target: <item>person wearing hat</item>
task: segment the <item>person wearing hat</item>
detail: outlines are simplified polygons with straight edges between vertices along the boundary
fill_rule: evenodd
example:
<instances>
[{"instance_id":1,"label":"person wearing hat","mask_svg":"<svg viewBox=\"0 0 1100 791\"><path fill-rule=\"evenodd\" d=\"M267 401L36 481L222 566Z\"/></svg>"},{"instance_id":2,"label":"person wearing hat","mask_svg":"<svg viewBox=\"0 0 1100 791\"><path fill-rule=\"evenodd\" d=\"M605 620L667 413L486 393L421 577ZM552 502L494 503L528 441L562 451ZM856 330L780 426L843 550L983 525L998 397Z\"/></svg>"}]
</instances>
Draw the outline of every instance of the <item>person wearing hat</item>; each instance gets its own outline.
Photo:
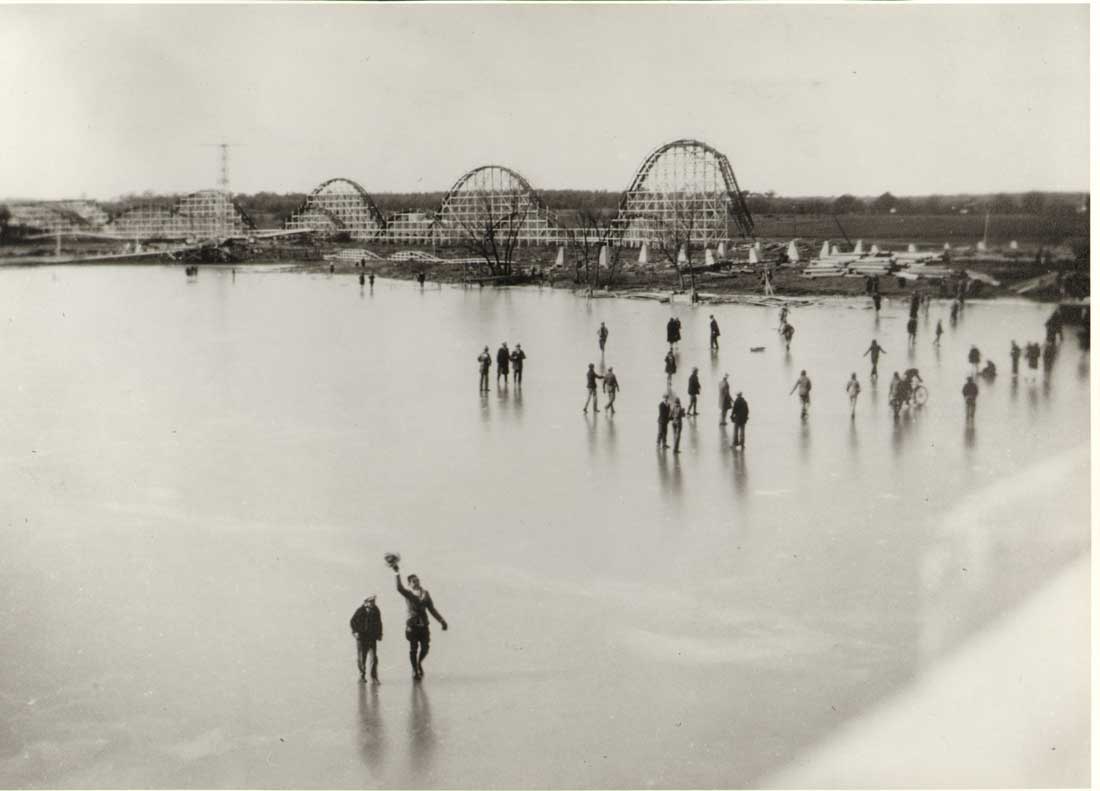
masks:
<instances>
[{"instance_id":1,"label":"person wearing hat","mask_svg":"<svg viewBox=\"0 0 1100 791\"><path fill-rule=\"evenodd\" d=\"M743 397L742 392L738 391L732 407L732 419L734 426L733 442L732 447L740 447L744 448L745 440L745 426L749 418L749 408L747 402Z\"/></svg>"},{"instance_id":2,"label":"person wearing hat","mask_svg":"<svg viewBox=\"0 0 1100 791\"><path fill-rule=\"evenodd\" d=\"M357 642L358 651L357 658L361 683L366 680L366 664L369 653L371 660L370 670L372 683L379 683L377 671L378 660L377 649L377 642L382 641L383 629L380 611L376 604L376 596L372 594L365 599L363 603L354 613L350 621L350 628Z\"/></svg>"},{"instance_id":3,"label":"person wearing hat","mask_svg":"<svg viewBox=\"0 0 1100 791\"><path fill-rule=\"evenodd\" d=\"M501 378L503 375L505 387L508 383L510 362L510 353L506 342L503 342L497 352L496 360L497 364L497 384L499 388Z\"/></svg>"},{"instance_id":4,"label":"person wearing hat","mask_svg":"<svg viewBox=\"0 0 1100 791\"><path fill-rule=\"evenodd\" d=\"M719 347L719 343L718 339L720 335L720 331L718 323L712 313L710 316L710 348L716 351Z\"/></svg>"},{"instance_id":5,"label":"person wearing hat","mask_svg":"<svg viewBox=\"0 0 1100 791\"><path fill-rule=\"evenodd\" d=\"M608 367L607 372L604 378L603 388L608 397L608 400L605 406L605 410L611 414L615 414L614 404L617 394L620 387L613 367Z\"/></svg>"},{"instance_id":6,"label":"person wearing hat","mask_svg":"<svg viewBox=\"0 0 1100 791\"><path fill-rule=\"evenodd\" d=\"M582 412L587 413L589 404L592 403L594 412L599 412L596 379L604 379L603 376L596 373L593 363L589 363L586 373L586 385L587 395L585 404Z\"/></svg>"},{"instance_id":7,"label":"person wearing hat","mask_svg":"<svg viewBox=\"0 0 1100 791\"><path fill-rule=\"evenodd\" d=\"M698 372L698 367L693 367L692 372L688 380L688 394L690 398L686 413L689 416L698 416L697 399L701 391L701 387Z\"/></svg>"},{"instance_id":8,"label":"person wearing hat","mask_svg":"<svg viewBox=\"0 0 1100 791\"><path fill-rule=\"evenodd\" d=\"M492 358L489 352L489 347L485 346L482 354L478 356L478 360L480 373L479 391L489 391L489 373L492 363Z\"/></svg>"},{"instance_id":9,"label":"person wearing hat","mask_svg":"<svg viewBox=\"0 0 1100 791\"><path fill-rule=\"evenodd\" d=\"M522 379L524 362L526 355L522 349L521 344L517 343L514 349L511 353L511 358L514 382L515 385L522 386Z\"/></svg>"}]
</instances>

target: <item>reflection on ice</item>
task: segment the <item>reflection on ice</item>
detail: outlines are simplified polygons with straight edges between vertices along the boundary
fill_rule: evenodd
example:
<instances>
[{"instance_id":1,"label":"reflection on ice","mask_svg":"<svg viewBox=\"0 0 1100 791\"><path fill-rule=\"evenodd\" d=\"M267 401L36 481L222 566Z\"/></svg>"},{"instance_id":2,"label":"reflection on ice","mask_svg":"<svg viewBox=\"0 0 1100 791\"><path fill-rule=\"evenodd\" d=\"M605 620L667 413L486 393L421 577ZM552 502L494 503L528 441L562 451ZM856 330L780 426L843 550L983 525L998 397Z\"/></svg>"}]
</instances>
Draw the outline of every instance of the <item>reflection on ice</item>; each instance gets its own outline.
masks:
<instances>
[{"instance_id":1,"label":"reflection on ice","mask_svg":"<svg viewBox=\"0 0 1100 791\"><path fill-rule=\"evenodd\" d=\"M222 289L216 269L185 288L171 269L54 269L2 271L3 368L16 387L0 388L4 441L0 467L16 485L1 489L0 589L16 639L0 648L0 714L19 728L0 739L0 781L7 786L131 786L528 787L749 786L927 673L1088 548L1088 359L1066 346L1047 374L1008 375L1008 341L1039 339L1048 308L974 303L951 329L946 305L934 303L928 325L945 321L940 348L923 328L905 354L905 305L886 304L881 315L840 301L791 308L798 331L787 354L776 333L778 310L752 306L670 307L684 324L672 391L684 399L688 372L701 369L700 415L687 420L680 454L654 448L668 306L625 300L581 300L555 290L430 289L381 281L364 302L353 280L253 272ZM424 576L452 627L433 634L430 675L417 687L408 679L402 603L380 556L396 549ZM383 686L353 688L344 611L377 592L387 631L380 655ZM519 337L528 354L523 381L478 393L477 353ZM928 384L929 403L893 421L885 383L911 360ZM597 360L601 374L613 367L622 385L614 413L580 415L587 365ZM1005 373L981 389L974 425L966 426L961 391L971 344ZM724 372L752 409L743 450L719 422L718 383ZM789 388L802 368L813 380L813 405L805 421ZM227 736L201 757L171 750L220 727ZM876 333L887 350L879 385L862 353ZM864 387L852 419L844 385L854 370ZM722 326L722 348L711 352L706 321L712 311ZM69 749L82 760L65 763L25 744ZM602 357L595 339L600 320L612 330ZM150 744L180 759L152 762ZM107 696L92 684L116 678Z\"/></svg>"}]
</instances>

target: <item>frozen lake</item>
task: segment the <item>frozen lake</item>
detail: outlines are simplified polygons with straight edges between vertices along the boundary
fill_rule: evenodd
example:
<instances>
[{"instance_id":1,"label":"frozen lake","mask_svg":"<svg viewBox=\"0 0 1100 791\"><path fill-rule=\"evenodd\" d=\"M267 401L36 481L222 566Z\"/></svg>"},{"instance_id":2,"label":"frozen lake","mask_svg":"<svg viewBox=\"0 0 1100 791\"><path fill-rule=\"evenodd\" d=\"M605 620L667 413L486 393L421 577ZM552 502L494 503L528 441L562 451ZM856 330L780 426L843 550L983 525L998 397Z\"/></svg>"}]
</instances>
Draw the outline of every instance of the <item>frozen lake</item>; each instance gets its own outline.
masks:
<instances>
[{"instance_id":1,"label":"frozen lake","mask_svg":"<svg viewBox=\"0 0 1100 791\"><path fill-rule=\"evenodd\" d=\"M0 787L717 787L758 785L819 741L910 685L1089 551L1089 363L1069 333L1050 375L1009 377L1008 341L1041 340L1050 306L971 303L953 328L945 304L934 303L911 352L905 346L906 303L887 302L879 319L860 300L793 309L792 352L783 354L774 308L581 299L555 290L468 290L383 281L364 292L352 277L206 269L191 283L175 268L0 270L0 751ZM686 400L686 374L697 364L703 381L702 415L686 423L680 456L653 448L669 310L682 317L684 336L674 390ZM381 557L401 551L403 572L418 572L452 628L435 628L424 684L412 684L403 634L404 607ZM386 628L378 688L359 685L348 618L367 593L377 593ZM611 330L603 363L614 366L623 387L614 417L581 414L586 365L601 362L595 332L602 319ZM478 394L476 355L505 341L528 352L524 385ZM917 365L932 395L926 408L895 423L885 400L890 373ZM731 432L717 424L716 389L723 371L751 405L746 450L730 451ZM997 362L1002 376L982 387L974 427L965 428L961 395L971 343ZM1047 785L1088 783L1087 755L1040 779ZM801 368L814 380L812 413L804 423L790 390ZM874 336L886 350L877 387L862 354ZM865 387L851 421L844 384L854 370ZM722 325L721 352L708 353L707 319L713 311ZM1087 725L1089 678L1082 670L1080 704ZM938 352L930 342L937 317L947 329Z\"/></svg>"}]
</instances>

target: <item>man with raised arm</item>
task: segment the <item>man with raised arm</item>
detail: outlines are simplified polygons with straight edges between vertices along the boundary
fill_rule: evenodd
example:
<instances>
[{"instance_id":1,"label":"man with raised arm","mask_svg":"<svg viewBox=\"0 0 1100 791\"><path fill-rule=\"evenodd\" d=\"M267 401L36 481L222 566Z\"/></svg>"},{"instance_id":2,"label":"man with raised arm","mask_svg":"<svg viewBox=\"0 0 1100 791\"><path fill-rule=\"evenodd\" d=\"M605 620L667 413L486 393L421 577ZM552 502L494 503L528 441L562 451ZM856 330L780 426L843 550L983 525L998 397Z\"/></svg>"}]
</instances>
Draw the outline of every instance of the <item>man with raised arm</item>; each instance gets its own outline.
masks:
<instances>
[{"instance_id":1,"label":"man with raised arm","mask_svg":"<svg viewBox=\"0 0 1100 791\"><path fill-rule=\"evenodd\" d=\"M398 567L394 564L397 591L406 599L408 610L406 629L406 637L410 645L410 662L412 666L414 680L421 680L424 674L422 662L429 652L430 642L429 613L438 621L445 632L448 628L447 622L435 608L430 593L421 587L418 576L414 574L408 575L409 588L403 586Z\"/></svg>"}]
</instances>

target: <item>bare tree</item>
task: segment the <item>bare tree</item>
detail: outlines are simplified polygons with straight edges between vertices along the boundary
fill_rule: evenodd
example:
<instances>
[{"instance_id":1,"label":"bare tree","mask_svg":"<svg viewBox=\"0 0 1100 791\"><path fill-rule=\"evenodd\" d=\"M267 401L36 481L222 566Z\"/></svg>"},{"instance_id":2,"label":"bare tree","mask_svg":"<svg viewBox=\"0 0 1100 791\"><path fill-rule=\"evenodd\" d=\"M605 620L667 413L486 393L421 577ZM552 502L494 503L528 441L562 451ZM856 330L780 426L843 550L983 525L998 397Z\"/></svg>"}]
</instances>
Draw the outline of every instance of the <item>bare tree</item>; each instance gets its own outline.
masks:
<instances>
[{"instance_id":1,"label":"bare tree","mask_svg":"<svg viewBox=\"0 0 1100 791\"><path fill-rule=\"evenodd\" d=\"M667 205L652 217L654 240L658 250L676 271L681 289L685 288L685 269L689 276L692 293L696 288L694 268L691 261L691 246L693 234L700 220L699 211L693 204L692 197L689 193L680 193L673 195L669 195ZM684 262L680 258L682 251L684 256Z\"/></svg>"},{"instance_id":2,"label":"bare tree","mask_svg":"<svg viewBox=\"0 0 1100 791\"><path fill-rule=\"evenodd\" d=\"M471 217L457 217L455 221L461 231L464 247L484 259L490 273L495 276L511 277L513 257L530 207L527 197L519 192L514 192L503 198L495 198L491 195L480 195L476 208Z\"/></svg>"},{"instance_id":3,"label":"bare tree","mask_svg":"<svg viewBox=\"0 0 1100 791\"><path fill-rule=\"evenodd\" d=\"M575 227L566 228L568 243L574 255L578 270L583 269L583 281L590 290L598 288L603 284L610 285L613 281L618 269L620 257L620 248L612 243L612 224L616 213L607 209L585 209L577 212ZM608 261L605 276L601 284L600 256L601 250L606 246L608 250Z\"/></svg>"}]
</instances>

